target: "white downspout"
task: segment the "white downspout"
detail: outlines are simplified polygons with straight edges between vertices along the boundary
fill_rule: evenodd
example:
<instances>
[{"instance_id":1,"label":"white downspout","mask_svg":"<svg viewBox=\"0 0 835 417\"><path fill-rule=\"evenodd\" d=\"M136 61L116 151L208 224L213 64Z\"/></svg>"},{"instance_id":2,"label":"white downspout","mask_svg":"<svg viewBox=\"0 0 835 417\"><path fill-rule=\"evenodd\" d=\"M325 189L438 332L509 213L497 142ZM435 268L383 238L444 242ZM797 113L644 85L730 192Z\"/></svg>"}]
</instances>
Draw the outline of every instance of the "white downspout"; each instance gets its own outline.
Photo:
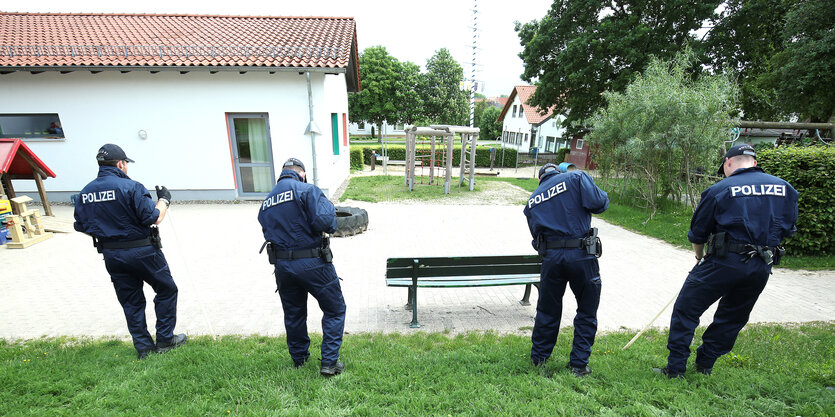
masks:
<instances>
[{"instance_id":1,"label":"white downspout","mask_svg":"<svg viewBox=\"0 0 835 417\"><path fill-rule=\"evenodd\" d=\"M310 72L305 72L307 85L309 108L309 115L310 121L305 132L306 134L310 134L312 151L312 162L313 184L318 187L318 179L317 156L315 142L315 134L322 134L314 120L312 92L310 77Z\"/></svg>"}]
</instances>

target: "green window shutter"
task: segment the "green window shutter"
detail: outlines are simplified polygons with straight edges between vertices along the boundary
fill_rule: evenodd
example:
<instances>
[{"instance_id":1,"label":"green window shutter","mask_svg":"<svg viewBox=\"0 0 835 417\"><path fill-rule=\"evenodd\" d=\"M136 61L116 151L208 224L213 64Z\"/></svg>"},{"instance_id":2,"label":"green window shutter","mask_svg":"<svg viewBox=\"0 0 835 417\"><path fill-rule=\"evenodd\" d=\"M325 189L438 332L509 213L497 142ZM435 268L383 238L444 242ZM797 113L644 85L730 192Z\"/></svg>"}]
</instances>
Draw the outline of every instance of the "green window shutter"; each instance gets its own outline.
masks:
<instances>
[{"instance_id":1,"label":"green window shutter","mask_svg":"<svg viewBox=\"0 0 835 417\"><path fill-rule=\"evenodd\" d=\"M333 143L333 155L339 155L339 136L338 121L338 117L337 113L332 113L331 116L332 129Z\"/></svg>"}]
</instances>

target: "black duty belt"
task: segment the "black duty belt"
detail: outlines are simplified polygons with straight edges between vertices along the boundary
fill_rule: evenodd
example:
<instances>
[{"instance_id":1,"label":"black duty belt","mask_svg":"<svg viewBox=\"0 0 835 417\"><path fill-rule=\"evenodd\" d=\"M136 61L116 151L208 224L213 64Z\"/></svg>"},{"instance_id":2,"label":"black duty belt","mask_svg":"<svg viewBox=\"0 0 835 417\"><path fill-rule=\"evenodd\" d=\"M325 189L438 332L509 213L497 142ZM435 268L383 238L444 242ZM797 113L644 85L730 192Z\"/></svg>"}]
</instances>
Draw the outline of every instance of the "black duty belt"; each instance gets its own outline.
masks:
<instances>
[{"instance_id":1,"label":"black duty belt","mask_svg":"<svg viewBox=\"0 0 835 417\"><path fill-rule=\"evenodd\" d=\"M582 239L571 239L567 240L562 240L546 241L546 249L551 249L574 248L582 248L585 246Z\"/></svg>"},{"instance_id":2,"label":"black duty belt","mask_svg":"<svg viewBox=\"0 0 835 417\"><path fill-rule=\"evenodd\" d=\"M142 239L129 241L105 241L99 240L99 244L102 249L127 249L154 245L150 238L146 238Z\"/></svg>"},{"instance_id":3,"label":"black duty belt","mask_svg":"<svg viewBox=\"0 0 835 417\"><path fill-rule=\"evenodd\" d=\"M283 251L279 250L274 250L275 258L283 260L291 260L307 258L317 258L322 256L322 249L317 247L317 248L304 249Z\"/></svg>"},{"instance_id":4,"label":"black duty belt","mask_svg":"<svg viewBox=\"0 0 835 417\"><path fill-rule=\"evenodd\" d=\"M777 247L763 246L750 244L736 243L728 243L728 251L733 253L746 254L752 250L770 250L775 251L779 248Z\"/></svg>"}]
</instances>

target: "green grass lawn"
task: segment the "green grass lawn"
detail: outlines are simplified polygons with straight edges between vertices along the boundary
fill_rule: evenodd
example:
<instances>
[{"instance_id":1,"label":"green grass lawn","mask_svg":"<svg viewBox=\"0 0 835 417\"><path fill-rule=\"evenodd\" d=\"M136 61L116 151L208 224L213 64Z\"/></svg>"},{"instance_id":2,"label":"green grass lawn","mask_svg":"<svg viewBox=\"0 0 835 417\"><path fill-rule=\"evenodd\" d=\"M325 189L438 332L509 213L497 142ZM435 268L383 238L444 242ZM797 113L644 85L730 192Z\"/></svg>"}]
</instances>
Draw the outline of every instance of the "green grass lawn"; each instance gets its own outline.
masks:
<instances>
[{"instance_id":1,"label":"green grass lawn","mask_svg":"<svg viewBox=\"0 0 835 417\"><path fill-rule=\"evenodd\" d=\"M403 175L397 176L373 175L375 176L359 176L351 178L349 185L340 198L340 201L350 200L372 202L430 201L444 199L468 198L472 196L466 181L459 191L457 176L452 178L449 195L444 195L443 178L436 179L433 185L428 184L428 178L416 178L414 191L410 192L406 189ZM474 188L474 192L479 192L482 188L477 182Z\"/></svg>"},{"instance_id":2,"label":"green grass lawn","mask_svg":"<svg viewBox=\"0 0 835 417\"><path fill-rule=\"evenodd\" d=\"M292 367L283 338L257 337L224 337L215 342L210 337L197 337L179 349L137 362L133 348L126 342L110 340L43 339L18 342L0 341L0 415L51 416L108 415L153 416L238 415L387 416L406 415L527 416L835 416L835 368L835 323L809 323L792 327L769 325L750 325L742 332L733 352L719 359L710 377L689 371L684 380L670 380L649 370L666 362L666 333L651 331L626 351L620 350L633 333L599 334L591 359L592 375L579 380L564 370L570 347L571 329L563 329L551 360L541 369L529 364L530 337L476 332L453 336L436 333L346 335L341 355L347 366L345 374L329 379L320 377L315 359L299 370ZM317 357L321 337L313 334L312 359ZM700 342L700 328L694 344Z\"/></svg>"}]
</instances>

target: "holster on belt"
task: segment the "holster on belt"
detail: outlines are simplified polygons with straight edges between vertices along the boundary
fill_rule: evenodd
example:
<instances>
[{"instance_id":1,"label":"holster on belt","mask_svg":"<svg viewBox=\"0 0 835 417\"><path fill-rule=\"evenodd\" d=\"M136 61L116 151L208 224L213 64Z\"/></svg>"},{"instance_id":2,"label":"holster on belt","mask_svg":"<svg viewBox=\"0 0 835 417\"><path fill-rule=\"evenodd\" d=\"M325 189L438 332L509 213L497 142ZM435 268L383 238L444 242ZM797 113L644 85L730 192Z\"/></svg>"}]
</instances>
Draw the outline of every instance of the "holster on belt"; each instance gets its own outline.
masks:
<instances>
[{"instance_id":1,"label":"holster on belt","mask_svg":"<svg viewBox=\"0 0 835 417\"><path fill-rule=\"evenodd\" d=\"M598 235L598 228L591 228L583 239L583 244L586 248L587 254L592 255L599 259L602 255L602 243Z\"/></svg>"},{"instance_id":2,"label":"holster on belt","mask_svg":"<svg viewBox=\"0 0 835 417\"><path fill-rule=\"evenodd\" d=\"M321 256L323 260L327 263L332 263L333 256L332 251L330 247L330 236L323 233L322 238Z\"/></svg>"},{"instance_id":3,"label":"holster on belt","mask_svg":"<svg viewBox=\"0 0 835 417\"><path fill-rule=\"evenodd\" d=\"M271 265L275 265L276 261L276 258L272 243L268 241L265 241L262 245L259 251L259 254L263 252L266 247L267 250L268 260Z\"/></svg>"},{"instance_id":4,"label":"holster on belt","mask_svg":"<svg viewBox=\"0 0 835 417\"><path fill-rule=\"evenodd\" d=\"M151 226L150 229L150 234L149 238L151 241L152 246L153 246L158 249L162 249L160 233L159 232L159 228L156 226Z\"/></svg>"},{"instance_id":5,"label":"holster on belt","mask_svg":"<svg viewBox=\"0 0 835 417\"><path fill-rule=\"evenodd\" d=\"M727 256L728 250L728 238L727 233L723 232L719 232L714 234L709 235L705 251L705 256L713 255L719 258L723 258Z\"/></svg>"}]
</instances>

